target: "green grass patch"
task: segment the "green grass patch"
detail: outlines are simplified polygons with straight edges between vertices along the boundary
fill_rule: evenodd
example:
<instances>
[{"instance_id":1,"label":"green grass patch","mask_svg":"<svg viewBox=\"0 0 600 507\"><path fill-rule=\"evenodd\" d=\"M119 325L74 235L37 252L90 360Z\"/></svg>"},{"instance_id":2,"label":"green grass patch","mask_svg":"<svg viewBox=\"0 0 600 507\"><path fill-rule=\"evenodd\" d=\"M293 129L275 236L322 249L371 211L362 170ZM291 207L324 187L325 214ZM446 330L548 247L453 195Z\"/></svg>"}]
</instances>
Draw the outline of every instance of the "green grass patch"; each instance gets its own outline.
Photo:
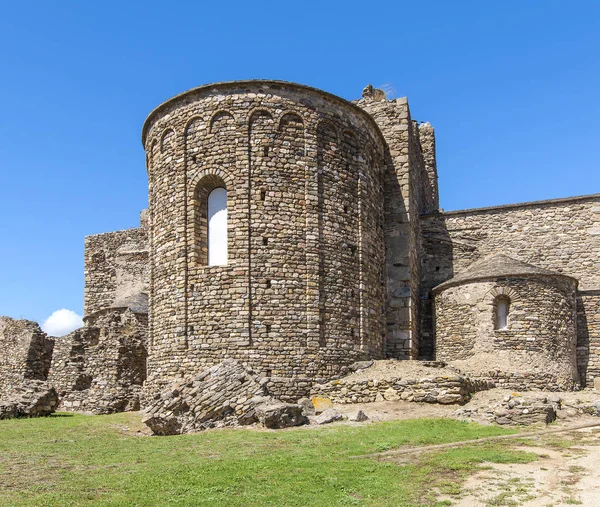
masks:
<instances>
[{"instance_id":1,"label":"green grass patch","mask_svg":"<svg viewBox=\"0 0 600 507\"><path fill-rule=\"evenodd\" d=\"M57 415L42 419L0 421L0 505L28 506L157 506L333 506L337 505L386 506L441 505L431 493L435 485L457 492L455 484L464 474L486 462L519 462L533 459L529 453L511 451L508 443L485 444L430 453L405 463L367 459L355 459L354 456L407 446L419 446L488 437L513 432L502 428L446 419L409 420L356 426L339 425L276 431L259 431L247 429L208 431L200 434L168 437L147 437L135 433L141 427L138 413L105 416Z\"/></svg>"}]
</instances>

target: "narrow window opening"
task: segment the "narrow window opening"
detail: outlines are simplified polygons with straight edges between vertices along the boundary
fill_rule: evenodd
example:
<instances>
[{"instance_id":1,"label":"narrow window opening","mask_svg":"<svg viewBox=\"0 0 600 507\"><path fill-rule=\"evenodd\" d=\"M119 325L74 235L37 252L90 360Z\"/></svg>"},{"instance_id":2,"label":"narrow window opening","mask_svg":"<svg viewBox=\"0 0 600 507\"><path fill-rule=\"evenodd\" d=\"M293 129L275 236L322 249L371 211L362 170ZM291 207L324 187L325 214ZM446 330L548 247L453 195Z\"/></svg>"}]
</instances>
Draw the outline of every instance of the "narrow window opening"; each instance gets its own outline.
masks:
<instances>
[{"instance_id":1,"label":"narrow window opening","mask_svg":"<svg viewBox=\"0 0 600 507\"><path fill-rule=\"evenodd\" d=\"M271 326L272 328L271 324L267 324L266 327L266 333L269 334L270 334L271 330Z\"/></svg>"},{"instance_id":2,"label":"narrow window opening","mask_svg":"<svg viewBox=\"0 0 600 507\"><path fill-rule=\"evenodd\" d=\"M435 271L439 271L440 269L440 268L438 265L435 269Z\"/></svg>"},{"instance_id":3,"label":"narrow window opening","mask_svg":"<svg viewBox=\"0 0 600 507\"><path fill-rule=\"evenodd\" d=\"M346 206L348 205L344 206L343 210L345 215L346 214L348 213L348 206Z\"/></svg>"},{"instance_id":4,"label":"narrow window opening","mask_svg":"<svg viewBox=\"0 0 600 507\"><path fill-rule=\"evenodd\" d=\"M265 201L266 197L266 190L261 190L260 193L260 199L261 201Z\"/></svg>"},{"instance_id":5,"label":"narrow window opening","mask_svg":"<svg viewBox=\"0 0 600 507\"><path fill-rule=\"evenodd\" d=\"M264 147L263 148L263 154L266 158L269 154L269 148L270 147L266 146Z\"/></svg>"},{"instance_id":6,"label":"narrow window opening","mask_svg":"<svg viewBox=\"0 0 600 507\"><path fill-rule=\"evenodd\" d=\"M225 188L216 188L210 192L208 199L208 266L227 265L227 192Z\"/></svg>"},{"instance_id":7,"label":"narrow window opening","mask_svg":"<svg viewBox=\"0 0 600 507\"><path fill-rule=\"evenodd\" d=\"M266 288L270 288L272 287L272 283L271 280L266 280Z\"/></svg>"},{"instance_id":8,"label":"narrow window opening","mask_svg":"<svg viewBox=\"0 0 600 507\"><path fill-rule=\"evenodd\" d=\"M262 241L263 246L267 246L268 244L268 238L263 236Z\"/></svg>"},{"instance_id":9,"label":"narrow window opening","mask_svg":"<svg viewBox=\"0 0 600 507\"><path fill-rule=\"evenodd\" d=\"M268 377L271 377L272 373L272 370L271 369L267 369L265 374L267 378Z\"/></svg>"},{"instance_id":10,"label":"narrow window opening","mask_svg":"<svg viewBox=\"0 0 600 507\"><path fill-rule=\"evenodd\" d=\"M495 321L494 325L496 330L500 330L507 329L508 325L508 318L510 302L509 297L501 296L496 299L495 304Z\"/></svg>"}]
</instances>

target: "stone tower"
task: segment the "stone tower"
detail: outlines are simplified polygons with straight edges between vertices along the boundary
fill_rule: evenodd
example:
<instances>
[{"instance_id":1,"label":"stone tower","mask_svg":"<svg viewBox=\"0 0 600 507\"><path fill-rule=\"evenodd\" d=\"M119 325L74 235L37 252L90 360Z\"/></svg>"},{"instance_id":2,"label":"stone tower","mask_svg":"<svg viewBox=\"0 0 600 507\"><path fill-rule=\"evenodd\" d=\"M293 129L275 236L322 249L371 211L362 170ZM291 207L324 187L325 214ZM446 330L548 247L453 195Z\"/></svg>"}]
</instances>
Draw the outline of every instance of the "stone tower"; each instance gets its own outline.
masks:
<instances>
[{"instance_id":1,"label":"stone tower","mask_svg":"<svg viewBox=\"0 0 600 507\"><path fill-rule=\"evenodd\" d=\"M385 357L385 289L384 186L385 142L373 118L359 107L333 95L301 85L269 81L246 81L203 86L174 97L154 110L144 124L143 136L149 180L150 246L150 344L147 385L161 384L227 358L238 358L271 379L271 390L286 398L304 393L312 381L339 375L355 360ZM211 200L217 189L225 201L219 222L212 222ZM221 248L220 261L211 262L211 249Z\"/></svg>"}]
</instances>

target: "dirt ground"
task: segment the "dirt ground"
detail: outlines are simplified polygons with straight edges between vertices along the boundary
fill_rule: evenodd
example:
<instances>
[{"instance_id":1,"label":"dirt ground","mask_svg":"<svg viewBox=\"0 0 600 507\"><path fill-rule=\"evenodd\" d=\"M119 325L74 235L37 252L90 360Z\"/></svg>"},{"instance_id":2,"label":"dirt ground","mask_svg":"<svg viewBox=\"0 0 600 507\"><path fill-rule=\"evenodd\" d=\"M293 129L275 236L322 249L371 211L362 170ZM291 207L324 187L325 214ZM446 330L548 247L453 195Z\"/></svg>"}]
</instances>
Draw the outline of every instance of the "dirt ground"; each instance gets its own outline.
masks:
<instances>
[{"instance_id":1,"label":"dirt ground","mask_svg":"<svg viewBox=\"0 0 600 507\"><path fill-rule=\"evenodd\" d=\"M507 505L516 505L526 507L558 507L573 505L596 507L600 505L600 427L536 438L536 446L515 446L515 449L537 453L539 460L524 464L487 464L486 469L479 472L468 478L459 496L439 496L438 501L446 500L456 507L480 507Z\"/></svg>"},{"instance_id":2,"label":"dirt ground","mask_svg":"<svg viewBox=\"0 0 600 507\"><path fill-rule=\"evenodd\" d=\"M463 487L460 496L439 496L438 501L449 501L451 506L464 507L512 506L537 507L557 507L573 505L581 505L589 507L600 507L600 427L590 428L543 436L532 437L533 445L523 445L515 442L514 449L537 453L538 460L525 464L482 464L484 469L469 477ZM392 420L437 417L455 417L458 406L394 401L386 402L345 405L337 404L333 407L343 414L349 416L361 410L374 422ZM557 421L548 427L541 423L531 427L523 427L523 431L566 428L586 424L600 423L600 417L591 415L581 408L600 402L600 393L593 390L558 393L534 393L541 396L552 395L561 397L561 406L557 413ZM475 394L466 407L486 407L500 401L509 394L514 395L511 391L496 389Z\"/></svg>"},{"instance_id":3,"label":"dirt ground","mask_svg":"<svg viewBox=\"0 0 600 507\"><path fill-rule=\"evenodd\" d=\"M361 409L373 422L394 420L437 417L454 417L456 412L461 406L453 404L449 405L410 402L406 401L384 401L371 403L353 404L334 404L334 408L344 415L351 415ZM600 420L585 413L582 409L594 403L600 403L600 392L592 390L575 392L546 393L542 392L528 392L527 396L557 396L562 400L560 408L557 412L557 424L568 424L573 421L581 424L589 421ZM491 406L503 400L506 396L516 394L509 390L494 389L475 393L469 402L461 407L470 408L479 407L483 408ZM600 499L597 505L600 507Z\"/></svg>"}]
</instances>

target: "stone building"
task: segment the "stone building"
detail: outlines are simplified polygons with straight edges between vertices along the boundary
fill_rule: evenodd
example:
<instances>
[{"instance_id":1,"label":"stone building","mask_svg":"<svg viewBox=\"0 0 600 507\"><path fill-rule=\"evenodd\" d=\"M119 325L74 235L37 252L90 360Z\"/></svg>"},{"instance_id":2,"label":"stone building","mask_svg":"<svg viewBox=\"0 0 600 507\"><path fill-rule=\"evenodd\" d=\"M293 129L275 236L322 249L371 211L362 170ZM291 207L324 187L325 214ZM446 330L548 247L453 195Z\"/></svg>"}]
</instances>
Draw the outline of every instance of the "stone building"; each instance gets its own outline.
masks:
<instances>
[{"instance_id":1,"label":"stone building","mask_svg":"<svg viewBox=\"0 0 600 507\"><path fill-rule=\"evenodd\" d=\"M413 121L406 98L387 100L384 93L367 86L360 101L350 102L315 88L279 81L241 81L202 86L176 96L155 109L146 120L142 134L149 184L149 207L141 228L87 237L86 246L85 313L91 316L124 300L149 295L146 392L152 393L168 384L227 359L238 359L269 379L271 392L283 399L294 399L307 393L314 382L344 375L353 362L372 358L420 359L433 358L459 362L468 371L499 354L507 360L494 366L495 375L528 379L525 388L571 388L600 376L600 195L450 212L439 210L434 130L430 124Z\"/></svg>"},{"instance_id":2,"label":"stone building","mask_svg":"<svg viewBox=\"0 0 600 507\"><path fill-rule=\"evenodd\" d=\"M468 269L434 288L436 359L468 369L471 377L488 376L489 370L507 369L531 374L504 378L504 386L515 389L548 388L555 390L569 390L579 383L576 361L577 331L576 279L522 262L500 254L492 254L470 265Z\"/></svg>"}]
</instances>

